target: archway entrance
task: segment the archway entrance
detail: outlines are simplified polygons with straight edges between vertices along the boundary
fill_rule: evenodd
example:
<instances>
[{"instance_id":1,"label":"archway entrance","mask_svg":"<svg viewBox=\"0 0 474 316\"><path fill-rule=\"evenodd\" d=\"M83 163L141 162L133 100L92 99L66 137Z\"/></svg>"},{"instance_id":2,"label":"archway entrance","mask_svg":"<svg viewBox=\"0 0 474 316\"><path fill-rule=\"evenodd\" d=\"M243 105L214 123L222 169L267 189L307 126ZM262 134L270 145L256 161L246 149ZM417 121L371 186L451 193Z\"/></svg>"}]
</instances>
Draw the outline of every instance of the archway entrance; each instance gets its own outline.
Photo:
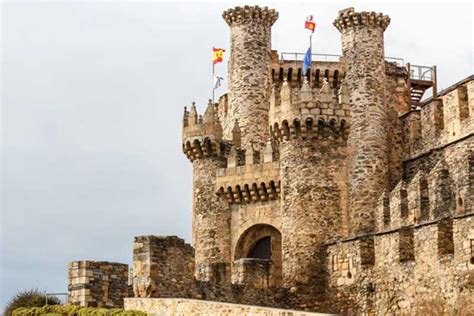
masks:
<instances>
[{"instance_id":1,"label":"archway entrance","mask_svg":"<svg viewBox=\"0 0 474 316\"><path fill-rule=\"evenodd\" d=\"M253 259L270 260L270 272L269 279L270 285L281 285L282 281L282 244L281 234L274 226L263 224L257 224L247 229L240 237L234 252L234 260L238 260L244 258Z\"/></svg>"},{"instance_id":2,"label":"archway entrance","mask_svg":"<svg viewBox=\"0 0 474 316\"><path fill-rule=\"evenodd\" d=\"M249 258L253 258L271 260L271 238L269 235L268 237L264 237L257 241L253 247L251 249L248 255Z\"/></svg>"}]
</instances>

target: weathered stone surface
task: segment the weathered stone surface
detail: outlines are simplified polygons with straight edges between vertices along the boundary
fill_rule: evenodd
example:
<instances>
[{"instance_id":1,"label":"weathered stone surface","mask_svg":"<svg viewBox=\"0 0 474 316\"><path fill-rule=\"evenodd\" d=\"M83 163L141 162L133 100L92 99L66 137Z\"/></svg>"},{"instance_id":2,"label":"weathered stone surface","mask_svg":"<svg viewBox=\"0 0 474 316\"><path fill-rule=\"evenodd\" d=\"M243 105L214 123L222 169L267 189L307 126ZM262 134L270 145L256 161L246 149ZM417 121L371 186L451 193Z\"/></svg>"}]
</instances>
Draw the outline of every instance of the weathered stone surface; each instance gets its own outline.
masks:
<instances>
[{"instance_id":1,"label":"weathered stone surface","mask_svg":"<svg viewBox=\"0 0 474 316\"><path fill-rule=\"evenodd\" d=\"M173 316L176 315L211 315L234 316L246 315L277 316L300 316L323 315L328 315L330 314L315 313L292 310L253 306L238 304L222 303L199 300L183 299L142 299L133 298L125 300L125 310L141 310L153 315Z\"/></svg>"},{"instance_id":2,"label":"weathered stone surface","mask_svg":"<svg viewBox=\"0 0 474 316\"><path fill-rule=\"evenodd\" d=\"M71 262L68 265L68 303L88 307L123 307L123 299L129 296L128 276L128 265L120 263L91 261L87 260Z\"/></svg>"},{"instance_id":3,"label":"weathered stone surface","mask_svg":"<svg viewBox=\"0 0 474 316\"><path fill-rule=\"evenodd\" d=\"M140 236L135 238L133 246L133 285L134 297L186 297L190 288L194 282L194 249L183 240L175 236L160 237L154 236Z\"/></svg>"},{"instance_id":4,"label":"weathered stone surface","mask_svg":"<svg viewBox=\"0 0 474 316\"><path fill-rule=\"evenodd\" d=\"M375 227L375 221L374 210L376 206L378 197L388 188L388 158L387 127L388 123L385 92L387 83L386 79L383 32L390 22L389 17L370 12L355 13L353 9L341 11L334 23L342 34L342 49L347 68L345 80L349 94L351 117L351 125L348 139L349 155L348 159L349 175L349 193L352 229L353 234L373 231Z\"/></svg>"}]
</instances>

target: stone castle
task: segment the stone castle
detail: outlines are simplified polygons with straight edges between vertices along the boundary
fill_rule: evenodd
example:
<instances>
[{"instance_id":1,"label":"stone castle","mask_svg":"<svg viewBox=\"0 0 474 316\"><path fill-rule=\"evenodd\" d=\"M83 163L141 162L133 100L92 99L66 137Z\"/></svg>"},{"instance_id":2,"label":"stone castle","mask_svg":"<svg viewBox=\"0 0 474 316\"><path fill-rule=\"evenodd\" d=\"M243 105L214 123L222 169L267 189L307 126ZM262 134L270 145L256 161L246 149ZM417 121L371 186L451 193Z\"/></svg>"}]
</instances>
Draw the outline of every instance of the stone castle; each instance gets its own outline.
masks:
<instances>
[{"instance_id":1,"label":"stone castle","mask_svg":"<svg viewBox=\"0 0 474 316\"><path fill-rule=\"evenodd\" d=\"M353 8L340 11L333 24L341 32L342 56L336 61L313 61L309 73L303 74L301 60L283 58L271 49L271 29L279 14L272 9L247 6L227 10L222 14L231 31L231 46L228 67L228 92L215 103L210 102L202 117L193 105L183 113L183 151L193 166L193 247L176 237L141 236L134 239L133 266L129 284L126 266L116 263L84 261L70 263L69 271L69 301L85 305L120 306L120 298L125 296L125 307L155 312L160 309L186 314L218 310L212 301L320 312L351 314L474 314L474 76L469 77L442 91L437 92L436 67L415 66L386 58L384 52L384 32L390 22L389 16L372 12L355 12ZM426 91L431 91L432 97L421 99Z\"/></svg>"}]
</instances>

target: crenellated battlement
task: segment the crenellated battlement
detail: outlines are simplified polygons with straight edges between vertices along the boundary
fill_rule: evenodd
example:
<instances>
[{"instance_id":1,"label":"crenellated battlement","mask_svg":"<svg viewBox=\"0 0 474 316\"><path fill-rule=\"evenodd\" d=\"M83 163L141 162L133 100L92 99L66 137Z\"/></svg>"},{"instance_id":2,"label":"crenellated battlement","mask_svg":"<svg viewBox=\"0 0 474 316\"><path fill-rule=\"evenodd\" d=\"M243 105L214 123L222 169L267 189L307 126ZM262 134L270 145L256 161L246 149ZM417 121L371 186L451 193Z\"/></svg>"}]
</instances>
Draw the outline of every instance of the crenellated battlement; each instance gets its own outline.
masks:
<instances>
[{"instance_id":1,"label":"crenellated battlement","mask_svg":"<svg viewBox=\"0 0 474 316\"><path fill-rule=\"evenodd\" d=\"M426 101L420 107L401 116L401 121L403 128L403 137L405 159L411 159L436 148L453 142L474 133L474 76L471 76L440 92L436 98L432 98Z\"/></svg>"},{"instance_id":2,"label":"crenellated battlement","mask_svg":"<svg viewBox=\"0 0 474 316\"><path fill-rule=\"evenodd\" d=\"M345 63L341 61L337 62L312 61L307 77L309 82L307 83L313 88L321 88L326 80L332 88L338 88L344 78L345 70ZM302 61L296 60L279 60L272 63L272 71L271 75L273 84L277 87L280 87L286 80L291 88L298 88L303 84L302 65Z\"/></svg>"},{"instance_id":3,"label":"crenellated battlement","mask_svg":"<svg viewBox=\"0 0 474 316\"><path fill-rule=\"evenodd\" d=\"M474 189L474 183L461 181L460 179L473 177L474 155L472 149L466 144L460 143L446 151L443 155L429 159L429 165L417 166L415 173L404 178L389 192L385 191L379 197L375 213L377 231L383 231L398 228L409 225L415 225L448 216L464 214L474 211L474 206L471 193Z\"/></svg>"},{"instance_id":4,"label":"crenellated battlement","mask_svg":"<svg viewBox=\"0 0 474 316\"><path fill-rule=\"evenodd\" d=\"M227 188L220 187L216 194L220 196L225 196L226 200L230 205L235 204L247 204L251 203L262 202L279 199L280 195L280 189L281 185L280 181L276 182L272 180L268 182L259 182L247 183L242 185L238 184L234 186L228 185Z\"/></svg>"},{"instance_id":5,"label":"crenellated battlement","mask_svg":"<svg viewBox=\"0 0 474 316\"><path fill-rule=\"evenodd\" d=\"M330 87L329 83L325 80L321 89L312 88L305 77L305 79L300 89L292 89L286 80L279 91L274 87L272 91L270 107L270 131L272 136L279 141L287 140L301 137L306 140L317 141L324 139L339 141L344 142L347 138L350 125L350 108L348 96L346 91L346 87L343 83L338 91Z\"/></svg>"},{"instance_id":6,"label":"crenellated battlement","mask_svg":"<svg viewBox=\"0 0 474 316\"><path fill-rule=\"evenodd\" d=\"M225 195L229 204L239 204L261 202L278 199L280 192L280 185L279 164L271 150L267 150L261 153L253 151L251 147L242 153L244 158L241 163L235 164L237 153L233 148L228 158L228 167L217 170L216 189L217 195ZM254 159L260 155L260 160ZM266 148L271 148L270 143Z\"/></svg>"},{"instance_id":7,"label":"crenellated battlement","mask_svg":"<svg viewBox=\"0 0 474 316\"><path fill-rule=\"evenodd\" d=\"M237 7L224 11L222 15L225 20L229 26L244 24L256 23L261 24L266 24L269 26L273 25L278 18L278 13L273 9L269 9L268 7L250 6L247 5L243 7Z\"/></svg>"},{"instance_id":8,"label":"crenellated battlement","mask_svg":"<svg viewBox=\"0 0 474 316\"><path fill-rule=\"evenodd\" d=\"M341 32L345 29L352 27L363 26L380 27L383 31L387 28L390 23L390 18L386 15L381 14L383 13L369 12L355 12L354 8L351 7L344 10L339 11L339 15L333 23L334 26Z\"/></svg>"},{"instance_id":9,"label":"crenellated battlement","mask_svg":"<svg viewBox=\"0 0 474 316\"><path fill-rule=\"evenodd\" d=\"M461 216L444 218L422 224L406 226L388 231L360 236L327 244L327 264L330 277L330 287L336 291L342 291L347 298L355 299L358 292L363 291L374 292L389 283L391 291L400 291L405 295L401 297L403 304L395 305L390 304L391 296L382 299L381 306L385 314L390 311L406 308L413 311L414 306L420 308L420 302L416 302L414 298L420 299L423 293L416 293L415 288L422 288L425 295L438 295L442 293L452 291L451 286L453 274L458 276L457 286L462 290L471 285L470 277L472 273L473 263L472 243L474 236L473 213ZM443 278L433 278L433 275L443 275ZM361 301L354 303L360 306L365 303Z\"/></svg>"},{"instance_id":10,"label":"crenellated battlement","mask_svg":"<svg viewBox=\"0 0 474 316\"><path fill-rule=\"evenodd\" d=\"M220 142L222 139L222 130L216 111L216 105L209 100L207 108L203 116L198 115L195 104L192 104L190 111L187 111L186 107L184 108L183 125L182 137L183 151L191 161L205 157L208 157L220 153Z\"/></svg>"}]
</instances>

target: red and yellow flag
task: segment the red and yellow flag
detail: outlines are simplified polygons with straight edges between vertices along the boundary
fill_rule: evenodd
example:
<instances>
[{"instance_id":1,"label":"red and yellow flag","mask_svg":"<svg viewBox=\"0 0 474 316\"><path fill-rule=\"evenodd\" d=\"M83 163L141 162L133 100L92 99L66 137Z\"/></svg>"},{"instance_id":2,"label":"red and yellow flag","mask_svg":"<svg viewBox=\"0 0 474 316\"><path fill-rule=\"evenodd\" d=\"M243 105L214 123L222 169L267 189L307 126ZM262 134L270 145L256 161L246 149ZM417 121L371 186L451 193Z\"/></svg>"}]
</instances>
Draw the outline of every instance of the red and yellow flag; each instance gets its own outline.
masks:
<instances>
[{"instance_id":1,"label":"red and yellow flag","mask_svg":"<svg viewBox=\"0 0 474 316\"><path fill-rule=\"evenodd\" d=\"M311 15L309 16L308 16L305 22L305 28L311 30L313 34L314 32L316 27L316 23L314 22L313 21L313 16Z\"/></svg>"},{"instance_id":2,"label":"red and yellow flag","mask_svg":"<svg viewBox=\"0 0 474 316\"><path fill-rule=\"evenodd\" d=\"M223 61L224 54L225 50L221 48L213 48L213 64L219 63Z\"/></svg>"}]
</instances>

